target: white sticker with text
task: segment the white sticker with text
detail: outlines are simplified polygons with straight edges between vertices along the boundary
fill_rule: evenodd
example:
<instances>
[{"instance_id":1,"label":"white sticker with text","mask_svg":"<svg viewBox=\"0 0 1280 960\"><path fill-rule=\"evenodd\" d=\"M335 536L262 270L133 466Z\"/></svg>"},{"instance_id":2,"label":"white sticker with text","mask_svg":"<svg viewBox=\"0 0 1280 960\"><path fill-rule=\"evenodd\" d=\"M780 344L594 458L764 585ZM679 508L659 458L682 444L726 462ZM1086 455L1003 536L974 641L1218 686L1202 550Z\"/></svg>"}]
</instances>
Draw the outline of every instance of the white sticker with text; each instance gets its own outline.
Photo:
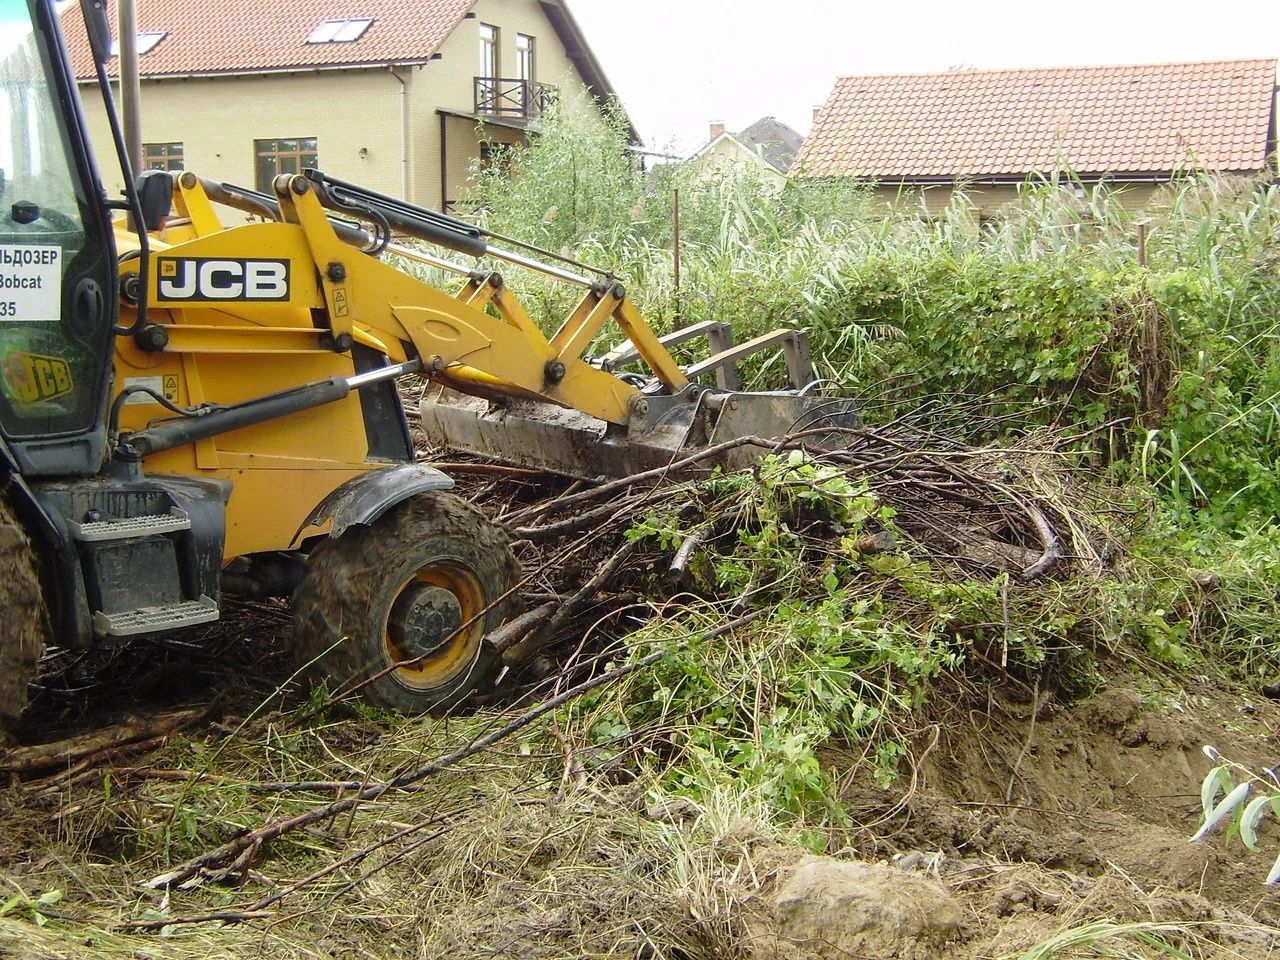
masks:
<instances>
[{"instance_id":1,"label":"white sticker with text","mask_svg":"<svg viewBox=\"0 0 1280 960\"><path fill-rule=\"evenodd\" d=\"M48 245L0 245L0 321L55 321L59 319L61 303L61 247Z\"/></svg>"},{"instance_id":2,"label":"white sticker with text","mask_svg":"<svg viewBox=\"0 0 1280 960\"><path fill-rule=\"evenodd\" d=\"M162 376L141 376L125 378L124 383L125 388L137 386L151 389L158 394L162 394L164 384ZM127 396L124 402L127 405L153 404L158 403L151 394L141 392L136 392Z\"/></svg>"}]
</instances>

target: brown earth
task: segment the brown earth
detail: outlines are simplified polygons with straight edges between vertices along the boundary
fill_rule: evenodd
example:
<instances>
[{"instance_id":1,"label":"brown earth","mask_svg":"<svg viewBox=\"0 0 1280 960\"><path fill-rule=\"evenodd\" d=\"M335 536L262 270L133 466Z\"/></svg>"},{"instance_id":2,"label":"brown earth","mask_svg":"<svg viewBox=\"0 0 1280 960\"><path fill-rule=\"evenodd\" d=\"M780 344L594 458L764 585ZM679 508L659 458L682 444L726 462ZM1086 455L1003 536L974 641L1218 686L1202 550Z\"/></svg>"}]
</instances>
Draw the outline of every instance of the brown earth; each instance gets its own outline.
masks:
<instances>
[{"instance_id":1,"label":"brown earth","mask_svg":"<svg viewBox=\"0 0 1280 960\"><path fill-rule=\"evenodd\" d=\"M15 725L28 699L28 685L34 676L38 659L43 649L46 631L32 548L24 532L13 515L5 493L0 489L0 636L6 639L0 646L0 748L9 739L11 726Z\"/></svg>"},{"instance_id":2,"label":"brown earth","mask_svg":"<svg viewBox=\"0 0 1280 960\"><path fill-rule=\"evenodd\" d=\"M1209 685L1177 692L1113 663L1110 680L1079 702L1061 703L1022 687L936 692L931 722L916 733L900 782L886 788L851 775L842 794L856 828L829 839L824 856L803 851L788 831L682 801L656 803L640 786L591 780L569 759L532 759L502 750L446 788L490 794L474 802L483 815L376 876L316 914L285 913L262 957L529 957L600 956L700 958L926 960L1014 957L1064 931L1082 929L1101 940L1043 956L1168 956L1132 936L1127 924L1143 924L1194 958L1263 958L1280 954L1280 899L1261 882L1271 862L1219 834L1198 845L1187 842L1200 820L1199 784L1210 766L1204 744L1256 770L1275 761L1280 708L1266 699ZM221 703L225 719L213 729L190 732L180 751L128 757L130 765L173 767L203 742L206 751L289 675L278 645L287 627L283 609L258 605L186 642L121 648L94 666L61 667L45 677L21 734L30 741L211 698ZM32 791L15 779L0 795L0 876L27 891L66 887L68 915L109 919L137 914L137 864L113 863L112 833L161 788L122 781L105 807L101 778L88 777L58 792ZM98 956L106 941L55 921L39 929L17 912L0 918L0 957ZM112 941L119 956L233 956L259 942L256 926L202 928L197 941L133 934ZM387 742L381 725L359 716L328 725L329 749L351 757ZM311 869L268 857L232 902L254 899L253 884L288 881ZM398 823L437 799L428 796L369 819ZM93 896L74 906L70 876L82 877ZM313 836L339 853L351 843L340 832ZM553 772L545 787L518 779L545 767ZM1280 832L1263 833L1264 848L1275 851ZM176 914L200 908L175 896Z\"/></svg>"},{"instance_id":3,"label":"brown earth","mask_svg":"<svg viewBox=\"0 0 1280 960\"><path fill-rule=\"evenodd\" d=\"M1238 840L1224 841L1223 831L1198 844L1188 842L1201 820L1200 783L1212 764L1203 751L1205 744L1257 771L1276 762L1279 709L1268 700L1208 687L1174 693L1122 671L1096 694L1071 705L1022 696L958 705L944 712L920 735L916 786L905 800L878 805L850 795L864 822L883 821L858 850L859 856L885 859L910 873L926 873L960 902L968 916L963 942L940 955L986 957L1016 953L1072 924L1103 917L1117 922L1166 922L1191 925L1230 956L1271 956L1280 943L1269 927L1280 922L1280 898L1261 882L1271 860L1250 855Z\"/></svg>"}]
</instances>

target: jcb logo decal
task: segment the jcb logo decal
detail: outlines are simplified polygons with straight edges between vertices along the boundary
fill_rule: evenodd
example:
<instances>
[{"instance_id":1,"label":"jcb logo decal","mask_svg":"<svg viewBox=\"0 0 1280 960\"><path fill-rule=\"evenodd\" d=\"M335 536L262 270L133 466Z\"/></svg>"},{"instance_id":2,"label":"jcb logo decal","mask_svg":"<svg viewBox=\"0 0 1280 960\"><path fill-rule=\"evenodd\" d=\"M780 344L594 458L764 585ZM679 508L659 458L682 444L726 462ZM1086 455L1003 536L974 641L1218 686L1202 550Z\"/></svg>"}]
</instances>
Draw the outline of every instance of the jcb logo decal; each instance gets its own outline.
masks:
<instances>
[{"instance_id":1,"label":"jcb logo decal","mask_svg":"<svg viewBox=\"0 0 1280 960\"><path fill-rule=\"evenodd\" d=\"M59 357L25 353L13 353L5 360L4 377L8 390L15 401L22 405L29 405L54 399L72 392L73 383L68 362Z\"/></svg>"},{"instance_id":2,"label":"jcb logo decal","mask_svg":"<svg viewBox=\"0 0 1280 960\"><path fill-rule=\"evenodd\" d=\"M158 299L162 301L283 301L289 298L289 261L278 259L169 258L159 257Z\"/></svg>"}]
</instances>

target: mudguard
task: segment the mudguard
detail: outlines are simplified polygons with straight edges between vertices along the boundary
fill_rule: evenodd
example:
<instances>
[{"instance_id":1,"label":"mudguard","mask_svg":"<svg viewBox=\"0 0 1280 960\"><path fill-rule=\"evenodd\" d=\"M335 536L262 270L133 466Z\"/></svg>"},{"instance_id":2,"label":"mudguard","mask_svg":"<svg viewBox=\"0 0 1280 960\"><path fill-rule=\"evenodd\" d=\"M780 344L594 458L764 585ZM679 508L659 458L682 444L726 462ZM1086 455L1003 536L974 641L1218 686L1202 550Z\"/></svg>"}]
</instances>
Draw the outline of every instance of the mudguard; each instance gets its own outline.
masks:
<instances>
[{"instance_id":1,"label":"mudguard","mask_svg":"<svg viewBox=\"0 0 1280 960\"><path fill-rule=\"evenodd\" d=\"M394 506L417 494L429 491L451 489L454 484L452 479L440 471L424 464L402 464L370 471L350 480L333 490L306 518L295 535L294 542L298 542L304 531L333 520L328 536L337 538L350 526L358 524L368 525Z\"/></svg>"}]
</instances>

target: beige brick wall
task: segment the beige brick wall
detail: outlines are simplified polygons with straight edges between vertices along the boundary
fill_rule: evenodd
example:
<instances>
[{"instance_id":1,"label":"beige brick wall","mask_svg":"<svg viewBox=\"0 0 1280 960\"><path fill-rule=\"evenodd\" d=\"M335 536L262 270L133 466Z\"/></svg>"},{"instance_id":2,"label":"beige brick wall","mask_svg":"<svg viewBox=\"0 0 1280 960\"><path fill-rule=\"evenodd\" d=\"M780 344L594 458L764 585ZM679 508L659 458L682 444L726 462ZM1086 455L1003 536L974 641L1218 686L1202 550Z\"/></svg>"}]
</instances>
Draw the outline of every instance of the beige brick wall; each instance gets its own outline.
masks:
<instances>
[{"instance_id":1,"label":"beige brick wall","mask_svg":"<svg viewBox=\"0 0 1280 960\"><path fill-rule=\"evenodd\" d=\"M386 69L358 71L326 71L305 75L286 74L142 82L143 142L180 142L184 144L185 168L211 178L251 187L255 186L254 156L255 140L300 137L317 137L319 166L333 175L362 182L378 190L401 193L399 85ZM103 107L94 87L81 86L91 137L108 189L118 191L121 183ZM368 157L360 158L360 147L368 148Z\"/></svg>"},{"instance_id":2,"label":"beige brick wall","mask_svg":"<svg viewBox=\"0 0 1280 960\"><path fill-rule=\"evenodd\" d=\"M237 77L144 80L142 84L143 142L182 142L186 168L209 178L254 187L254 140L316 136L321 170L397 196L403 195L403 158L407 158L409 173L408 200L437 210L441 204L441 109L462 113L474 112L474 78L479 72L479 23L489 23L500 28L500 71L505 78L516 75L516 34L521 33L535 37L535 80L559 85L562 98L587 100L586 89L536 0L478 0L475 18L464 19L442 46L441 57L422 66L397 69L404 81L409 115L408 144L402 144L401 85L388 69L338 70ZM450 117L447 122L445 165L449 200L463 195L470 162L479 155L479 139L473 121ZM80 85L93 143L108 190L117 195L122 183L104 113L95 85ZM522 133L490 124L484 135L500 142L521 142Z\"/></svg>"},{"instance_id":3,"label":"beige brick wall","mask_svg":"<svg viewBox=\"0 0 1280 960\"><path fill-rule=\"evenodd\" d=\"M478 0L474 8L475 18L463 20L440 49L441 58L424 67L412 93L415 122L415 152L414 177L420 191L415 201L439 209L442 198L441 168L441 122L435 110L442 108L460 113L472 113L474 105L474 79L480 72L479 24L486 23L499 28L499 71L504 78L516 76L516 36L521 33L535 38L535 80L559 86L561 99L587 100L586 87L536 0ZM464 195L469 161L479 155L479 140L473 123L459 118L446 118L445 194L452 201ZM503 143L520 142L520 133L491 124L485 130L485 136Z\"/></svg>"},{"instance_id":4,"label":"beige brick wall","mask_svg":"<svg viewBox=\"0 0 1280 960\"><path fill-rule=\"evenodd\" d=\"M876 202L886 207L894 205L932 217L941 216L952 198L953 187L949 185L934 185L926 186L908 185L900 186L880 184L873 189ZM1004 207L1018 199L1019 184L997 184L993 185L972 185L964 188L965 196L975 214L985 217L998 216ZM1138 212L1146 207L1159 185L1143 183L1116 184L1113 189L1120 205L1132 212Z\"/></svg>"}]
</instances>

